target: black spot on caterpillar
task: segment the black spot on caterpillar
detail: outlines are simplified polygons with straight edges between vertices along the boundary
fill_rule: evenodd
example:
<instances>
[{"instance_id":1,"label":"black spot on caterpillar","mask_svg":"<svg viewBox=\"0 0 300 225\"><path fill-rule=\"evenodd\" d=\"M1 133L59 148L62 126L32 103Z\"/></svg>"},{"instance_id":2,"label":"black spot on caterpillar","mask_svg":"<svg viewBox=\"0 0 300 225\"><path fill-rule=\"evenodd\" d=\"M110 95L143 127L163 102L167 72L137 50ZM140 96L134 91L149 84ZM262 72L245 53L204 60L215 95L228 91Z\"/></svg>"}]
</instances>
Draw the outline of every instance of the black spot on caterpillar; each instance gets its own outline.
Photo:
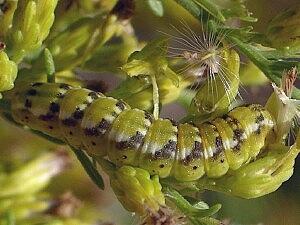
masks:
<instances>
[{"instance_id":1,"label":"black spot on caterpillar","mask_svg":"<svg viewBox=\"0 0 300 225\"><path fill-rule=\"evenodd\" d=\"M228 169L235 170L256 157L264 146L267 135L271 132L274 125L274 121L269 112L259 105L253 105L238 107L223 116L197 126L189 123L179 124L174 123L168 119L161 119L154 120L151 114L138 109L133 109L124 102L84 88L74 88L64 84L40 83L35 83L15 88L11 98L12 114L14 119L18 122L57 138L62 139L71 146L83 149L88 153L100 157L108 156L109 160L118 165L131 165L145 169L152 174L157 174L161 177L172 176L181 181L190 181L198 179L205 175L209 177L220 177L227 173Z\"/></svg>"}]
</instances>

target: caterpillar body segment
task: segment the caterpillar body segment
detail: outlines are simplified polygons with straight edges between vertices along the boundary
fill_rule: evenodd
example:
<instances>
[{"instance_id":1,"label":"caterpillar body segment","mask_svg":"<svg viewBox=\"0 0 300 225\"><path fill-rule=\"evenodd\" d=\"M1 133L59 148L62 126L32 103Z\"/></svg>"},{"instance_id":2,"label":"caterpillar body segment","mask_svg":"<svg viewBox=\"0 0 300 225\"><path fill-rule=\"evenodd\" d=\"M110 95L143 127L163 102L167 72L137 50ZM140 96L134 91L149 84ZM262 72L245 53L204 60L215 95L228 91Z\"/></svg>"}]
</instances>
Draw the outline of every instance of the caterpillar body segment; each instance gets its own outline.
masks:
<instances>
[{"instance_id":1,"label":"caterpillar body segment","mask_svg":"<svg viewBox=\"0 0 300 225\"><path fill-rule=\"evenodd\" d=\"M256 157L265 145L266 139L272 132L275 123L269 112L259 105L253 105L235 108L227 114L205 123L197 125L187 123L178 125L167 119L160 119L154 120L152 115L143 110L133 109L124 102L87 89L75 88L65 84L36 83L25 85L19 88L15 88L11 98L11 106L13 118L18 122L57 138L61 139L73 146L84 150L95 158L107 156L115 165L131 165L145 169L152 174L157 174L161 177L173 176L180 181L194 181L205 175L209 177L221 177L230 170L236 170Z\"/></svg>"},{"instance_id":2,"label":"caterpillar body segment","mask_svg":"<svg viewBox=\"0 0 300 225\"><path fill-rule=\"evenodd\" d=\"M177 140L178 142L177 131L178 131L177 126L173 124L170 120L166 119L157 119L159 120L154 120L147 133L145 137L144 143L141 149L141 155L140 159L139 166L147 170L153 174L158 174L162 177L166 177L170 175L172 169L176 154Z\"/></svg>"},{"instance_id":3,"label":"caterpillar body segment","mask_svg":"<svg viewBox=\"0 0 300 225\"><path fill-rule=\"evenodd\" d=\"M202 137L203 143L204 165L205 171L208 177L219 177L227 173L227 172L229 168L227 160L225 156L225 154L221 137L218 131L214 125L209 123L203 123L199 128L200 136Z\"/></svg>"},{"instance_id":4,"label":"caterpillar body segment","mask_svg":"<svg viewBox=\"0 0 300 225\"><path fill-rule=\"evenodd\" d=\"M140 166L138 165L140 154L140 150L143 143L144 138L147 133L150 126L152 122L152 118L150 114L138 109L129 109L129 107L125 111L118 116L112 125L108 136L109 140L108 145L108 156L115 164L120 165L129 165Z\"/></svg>"},{"instance_id":5,"label":"caterpillar body segment","mask_svg":"<svg viewBox=\"0 0 300 225\"><path fill-rule=\"evenodd\" d=\"M60 102L60 110L59 117L59 121L62 134L66 141L76 148L84 149L84 145L83 141L79 137L83 135L83 131L80 127L84 124L82 121L83 117L83 113L86 108L94 99L98 98L103 95L91 91L86 89L75 89L71 89L63 96L64 100ZM69 88L66 85L65 88Z\"/></svg>"},{"instance_id":6,"label":"caterpillar body segment","mask_svg":"<svg viewBox=\"0 0 300 225\"><path fill-rule=\"evenodd\" d=\"M191 124L185 123L183 124L179 124L178 129L178 137L177 152L176 157L173 168L173 176L178 180L186 181L190 181L197 180L205 174L204 164L204 160L203 147L202 140L200 136L199 129L195 126Z\"/></svg>"}]
</instances>

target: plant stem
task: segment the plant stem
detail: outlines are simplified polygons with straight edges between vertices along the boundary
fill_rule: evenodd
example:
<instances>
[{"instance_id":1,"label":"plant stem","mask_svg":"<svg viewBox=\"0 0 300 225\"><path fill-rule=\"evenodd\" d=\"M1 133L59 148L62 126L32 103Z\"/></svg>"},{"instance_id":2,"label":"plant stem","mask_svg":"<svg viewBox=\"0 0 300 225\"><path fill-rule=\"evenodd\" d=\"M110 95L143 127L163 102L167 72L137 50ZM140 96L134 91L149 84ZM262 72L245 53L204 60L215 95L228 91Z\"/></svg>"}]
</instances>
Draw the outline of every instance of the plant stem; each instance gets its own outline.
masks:
<instances>
[{"instance_id":1,"label":"plant stem","mask_svg":"<svg viewBox=\"0 0 300 225\"><path fill-rule=\"evenodd\" d=\"M155 120L159 118L159 90L156 79L155 75L152 75L151 78L151 80L153 88L153 108L154 106L153 112L154 118Z\"/></svg>"}]
</instances>

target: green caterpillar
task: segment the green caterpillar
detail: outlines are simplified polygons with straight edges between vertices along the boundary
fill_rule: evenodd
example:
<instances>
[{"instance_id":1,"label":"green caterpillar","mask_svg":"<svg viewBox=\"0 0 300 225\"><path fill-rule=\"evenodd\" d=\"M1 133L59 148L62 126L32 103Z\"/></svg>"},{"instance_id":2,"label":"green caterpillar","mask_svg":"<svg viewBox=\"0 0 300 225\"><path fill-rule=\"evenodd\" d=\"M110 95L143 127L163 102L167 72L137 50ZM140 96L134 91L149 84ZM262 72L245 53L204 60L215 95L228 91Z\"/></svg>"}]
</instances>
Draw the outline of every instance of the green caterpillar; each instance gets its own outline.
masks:
<instances>
[{"instance_id":1,"label":"green caterpillar","mask_svg":"<svg viewBox=\"0 0 300 225\"><path fill-rule=\"evenodd\" d=\"M205 175L209 177L221 177L230 170L235 170L252 160L259 154L266 143L266 138L272 133L275 123L269 112L259 105L253 105L238 107L223 116L197 126L187 123L177 125L169 119L153 119L152 115L145 111L131 108L127 103L84 88L75 88L66 84L52 83L34 83L15 88L11 96L11 105L12 115L15 121L62 140L70 145L84 150L93 157L106 157L116 165L131 165L145 169L152 174L157 174L162 178L171 176L180 181L194 181Z\"/></svg>"}]
</instances>

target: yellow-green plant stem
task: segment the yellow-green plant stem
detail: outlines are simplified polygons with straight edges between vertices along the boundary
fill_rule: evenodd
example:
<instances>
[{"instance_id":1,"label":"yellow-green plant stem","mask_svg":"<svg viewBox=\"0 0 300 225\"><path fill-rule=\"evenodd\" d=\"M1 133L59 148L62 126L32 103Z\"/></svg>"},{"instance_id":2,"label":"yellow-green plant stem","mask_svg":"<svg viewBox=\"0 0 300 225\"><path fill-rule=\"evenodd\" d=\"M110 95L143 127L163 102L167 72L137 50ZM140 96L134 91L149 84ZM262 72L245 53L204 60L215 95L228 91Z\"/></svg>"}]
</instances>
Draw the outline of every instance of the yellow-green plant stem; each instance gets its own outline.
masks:
<instances>
[{"instance_id":1,"label":"yellow-green plant stem","mask_svg":"<svg viewBox=\"0 0 300 225\"><path fill-rule=\"evenodd\" d=\"M151 77L151 80L153 88L153 115L155 119L158 119L159 117L159 91L156 79L157 78L153 75L149 77Z\"/></svg>"}]
</instances>

